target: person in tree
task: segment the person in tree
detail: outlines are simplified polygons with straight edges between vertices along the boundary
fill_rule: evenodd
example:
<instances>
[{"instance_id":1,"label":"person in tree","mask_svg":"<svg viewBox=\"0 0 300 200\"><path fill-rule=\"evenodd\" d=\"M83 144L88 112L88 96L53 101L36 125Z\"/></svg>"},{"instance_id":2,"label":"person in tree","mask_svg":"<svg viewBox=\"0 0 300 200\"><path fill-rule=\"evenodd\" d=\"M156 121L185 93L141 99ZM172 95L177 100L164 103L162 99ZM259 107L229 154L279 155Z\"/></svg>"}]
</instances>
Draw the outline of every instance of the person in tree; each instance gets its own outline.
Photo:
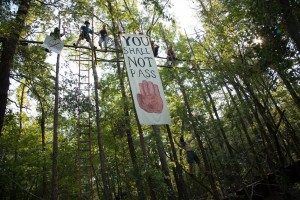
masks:
<instances>
[{"instance_id":1,"label":"person in tree","mask_svg":"<svg viewBox=\"0 0 300 200\"><path fill-rule=\"evenodd\" d=\"M170 45L167 51L167 60L169 65L173 64L174 66L175 64L175 62L177 59L176 55L173 49L173 47L174 46Z\"/></svg>"},{"instance_id":2,"label":"person in tree","mask_svg":"<svg viewBox=\"0 0 300 200\"><path fill-rule=\"evenodd\" d=\"M89 21L85 21L84 24L86 25L81 26L80 30L80 34L78 39L77 42L78 43L73 43L73 45L76 49L77 48L79 43L80 43L81 40L86 39L86 40L89 44L91 48L94 48L94 46L91 41L90 35L88 34L93 34L93 32L89 27L90 24Z\"/></svg>"},{"instance_id":3,"label":"person in tree","mask_svg":"<svg viewBox=\"0 0 300 200\"><path fill-rule=\"evenodd\" d=\"M57 27L56 27L53 32L50 33L50 37L51 36L56 39L59 39L65 35L65 27L63 27L63 33L60 34L60 29Z\"/></svg>"},{"instance_id":4,"label":"person in tree","mask_svg":"<svg viewBox=\"0 0 300 200\"><path fill-rule=\"evenodd\" d=\"M60 29L57 27L56 27L53 32L50 33L50 36L57 40L58 39L59 39L65 35L65 27L63 27L63 33L60 33ZM50 52L50 50L46 48L45 49L46 52Z\"/></svg>"},{"instance_id":5,"label":"person in tree","mask_svg":"<svg viewBox=\"0 0 300 200\"><path fill-rule=\"evenodd\" d=\"M156 42L152 41L151 42L151 47L155 58L156 57L158 56L158 50L159 46L154 43Z\"/></svg>"},{"instance_id":6,"label":"person in tree","mask_svg":"<svg viewBox=\"0 0 300 200\"><path fill-rule=\"evenodd\" d=\"M180 137L180 141L179 143L175 140L174 140L175 142L178 146L186 151L187 161L189 164L189 170L190 174L194 174L193 165L194 162L198 164L199 166L200 162L200 161L198 157L193 149L190 144L194 139L194 137L186 141L184 140L183 136Z\"/></svg>"},{"instance_id":7,"label":"person in tree","mask_svg":"<svg viewBox=\"0 0 300 200\"><path fill-rule=\"evenodd\" d=\"M106 28L106 26L104 23L102 30L99 32L100 36L99 42L98 42L101 49L102 49L102 44L104 41L105 52L107 51L108 35Z\"/></svg>"}]
</instances>

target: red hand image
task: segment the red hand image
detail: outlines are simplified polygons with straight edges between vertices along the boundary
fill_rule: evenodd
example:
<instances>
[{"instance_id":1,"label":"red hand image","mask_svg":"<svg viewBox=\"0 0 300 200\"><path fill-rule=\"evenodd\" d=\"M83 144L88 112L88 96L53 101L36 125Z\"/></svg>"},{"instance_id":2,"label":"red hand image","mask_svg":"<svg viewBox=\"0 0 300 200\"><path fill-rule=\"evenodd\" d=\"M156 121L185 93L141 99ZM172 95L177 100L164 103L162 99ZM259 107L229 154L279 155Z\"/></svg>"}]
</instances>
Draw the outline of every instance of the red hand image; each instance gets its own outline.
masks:
<instances>
[{"instance_id":1,"label":"red hand image","mask_svg":"<svg viewBox=\"0 0 300 200\"><path fill-rule=\"evenodd\" d=\"M149 113L161 113L163 109L163 102L159 92L158 85L154 84L150 81L143 80L143 82L141 83L139 83L140 93L137 94L137 99L140 107L144 110Z\"/></svg>"}]
</instances>

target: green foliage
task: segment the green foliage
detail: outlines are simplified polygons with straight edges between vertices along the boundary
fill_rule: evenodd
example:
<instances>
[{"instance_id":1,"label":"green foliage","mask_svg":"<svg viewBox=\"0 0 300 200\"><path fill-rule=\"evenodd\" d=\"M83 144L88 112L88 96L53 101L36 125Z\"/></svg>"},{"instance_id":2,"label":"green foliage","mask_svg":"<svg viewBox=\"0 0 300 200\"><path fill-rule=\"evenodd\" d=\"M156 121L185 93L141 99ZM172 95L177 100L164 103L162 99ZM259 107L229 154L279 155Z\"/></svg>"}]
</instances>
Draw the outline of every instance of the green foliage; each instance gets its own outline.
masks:
<instances>
[{"instance_id":1,"label":"green foliage","mask_svg":"<svg viewBox=\"0 0 300 200\"><path fill-rule=\"evenodd\" d=\"M280 5L274 1L260 1L246 0L242 1L224 0L199 1L199 15L204 29L194 37L184 35L177 30L176 21L169 12L172 5L164 1L149 1L142 4L138 1L102 1L71 1L65 4L61 0L52 5L45 5L38 1L33 1L26 27L22 33L22 38L41 39L58 24L58 12L67 31L66 44L77 39L79 28L84 21L93 19L94 30L97 31L103 23L108 24L109 37L118 32L112 28L124 28L127 34L142 31L160 44L160 50L164 51L168 45L172 43L180 61L174 68L163 68L159 70L172 120L170 127L172 136L177 142L182 134L186 139L194 135L199 137L191 144L201 161L198 167L195 163L196 173L192 178L187 174L188 166L184 151L180 151L178 146L172 147L165 128L161 128L161 138L171 175L170 179L175 189L177 172L171 170L177 166L173 159L172 148L176 150L179 166L183 171L183 181L186 185L190 197L212 198L213 185L207 176L212 174L216 187L225 193L240 190L253 182L263 178L269 173L274 173L283 166L279 157L279 150L284 153L284 164L288 165L300 157L299 140L299 90L299 61L297 52L282 18ZM157 199L168 199L168 191L157 148L157 139L152 133L151 127L143 125L141 134L137 123L125 68L120 65L121 75L124 81L127 99L123 99L116 64L98 62L99 86L92 85L90 100L78 87L77 69L76 63L70 61L61 67L59 97L59 139L58 170L60 199L76 199L78 195L77 152L78 104L91 111L91 123L92 127L91 142L93 165L95 198L103 199L99 142L97 134L96 113L94 87L99 89L101 141L105 157L106 173L109 178L109 186L114 195L126 193L128 199L137 199L136 181L139 175L132 164L127 138L128 130L131 129L137 164L140 169L143 184L148 198L152 188ZM43 192L42 177L46 173L46 199L50 197L51 181L54 90L54 67L45 61L47 54L39 45L30 44L26 46L18 46L11 75L15 89L10 91L10 109L6 114L4 128L0 137L0 194L6 194L1 198L8 198L14 192L18 198L28 198L41 197ZM1 4L0 35L6 38L10 31L14 13L5 2ZM299 185L279 177L282 182L281 189L296 197L299 193ZM115 54L96 53L100 57L115 59ZM23 112L19 114L22 88L24 87ZM42 129L43 119L45 127L45 147L42 143ZM295 6L294 12L299 14L299 1L291 1ZM274 35L274 29L279 28L285 30L280 35ZM75 54L72 50L64 48L64 53ZM128 104L129 116L125 116L125 108ZM141 145L142 140L145 144L146 156ZM61 54L64 60L71 58Z\"/></svg>"}]
</instances>

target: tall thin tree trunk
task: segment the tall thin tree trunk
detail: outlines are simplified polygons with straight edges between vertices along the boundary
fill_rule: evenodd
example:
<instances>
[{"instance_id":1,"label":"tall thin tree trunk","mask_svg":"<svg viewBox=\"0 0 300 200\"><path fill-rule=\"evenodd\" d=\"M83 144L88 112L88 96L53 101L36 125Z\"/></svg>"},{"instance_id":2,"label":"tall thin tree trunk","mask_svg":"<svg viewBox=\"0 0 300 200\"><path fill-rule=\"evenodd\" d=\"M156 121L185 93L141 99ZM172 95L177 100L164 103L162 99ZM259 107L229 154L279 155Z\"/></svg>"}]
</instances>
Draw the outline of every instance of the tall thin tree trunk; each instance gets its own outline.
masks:
<instances>
[{"instance_id":1,"label":"tall thin tree trunk","mask_svg":"<svg viewBox=\"0 0 300 200\"><path fill-rule=\"evenodd\" d=\"M279 1L283 15L283 20L285 21L288 32L290 36L295 43L298 50L299 52L300 50L300 34L299 21L297 21L297 19L295 15L296 11L293 8L289 0L279 0Z\"/></svg>"},{"instance_id":2,"label":"tall thin tree trunk","mask_svg":"<svg viewBox=\"0 0 300 200\"><path fill-rule=\"evenodd\" d=\"M164 174L165 178L165 182L168 188L168 199L174 199L175 197L174 191L173 188L171 181L171 178L168 165L167 163L166 156L162 141L161 137L160 128L158 125L152 125L153 130L155 138L156 144L161 164L162 170Z\"/></svg>"},{"instance_id":3,"label":"tall thin tree trunk","mask_svg":"<svg viewBox=\"0 0 300 200\"><path fill-rule=\"evenodd\" d=\"M138 119L137 113L135 107L136 106L133 106L135 117L138 129L139 138L140 138L141 147L143 155L144 164L147 165L151 164L149 162L147 153L144 139L143 134L142 128L140 123ZM155 191L153 189L154 187L153 182L151 176L148 176L147 179L149 189L150 193L150 199L152 200L156 200ZM132 97L132 101L133 103L133 99Z\"/></svg>"},{"instance_id":4,"label":"tall thin tree trunk","mask_svg":"<svg viewBox=\"0 0 300 200\"><path fill-rule=\"evenodd\" d=\"M52 163L52 183L51 200L57 200L58 198L58 170L57 172L58 166L57 160L58 154L58 112L59 100L58 102L59 96L59 71L60 63L59 65L60 59L60 54L57 55L56 70L55 89L55 96L54 115L53 134L53 144Z\"/></svg>"},{"instance_id":5,"label":"tall thin tree trunk","mask_svg":"<svg viewBox=\"0 0 300 200\"><path fill-rule=\"evenodd\" d=\"M203 76L202 71L201 73L199 68L199 73L201 77L202 81L200 82L203 83L205 90L205 92L208 97L214 114L217 120L217 125L220 131L221 135L222 136L227 148L228 152L231 157L234 157L233 153L233 149L231 145L230 144L224 129L221 121L215 104L214 99L213 99L207 84L206 83Z\"/></svg>"},{"instance_id":6,"label":"tall thin tree trunk","mask_svg":"<svg viewBox=\"0 0 300 200\"><path fill-rule=\"evenodd\" d=\"M248 130L245 122L243 118L243 115L239 108L235 99L231 93L231 92L227 84L227 83L224 82L224 86L225 86L230 97L231 101L233 104L236 110L238 115L239 121L241 125L246 138L251 151L253 155L252 155L255 159L256 164L258 168L258 171L263 175L261 176L266 177L265 169L264 168L261 164L261 162L258 158L258 155L256 150L255 149L254 144L248 132ZM250 164L251 162L248 158L247 160Z\"/></svg>"},{"instance_id":7,"label":"tall thin tree trunk","mask_svg":"<svg viewBox=\"0 0 300 200\"><path fill-rule=\"evenodd\" d=\"M46 199L47 197L47 171L46 154L46 150L45 133L45 126L46 116L42 100L40 96L36 90L34 88L34 92L38 99L41 112L40 121L39 119L41 129L42 145L42 158L43 162L42 171L42 193L41 195L42 199Z\"/></svg>"},{"instance_id":8,"label":"tall thin tree trunk","mask_svg":"<svg viewBox=\"0 0 300 200\"><path fill-rule=\"evenodd\" d=\"M46 114L41 96L35 88L33 85L32 88L33 93L37 98L39 105L40 110L41 108L41 115L39 119L39 123L41 130L42 148L41 147L42 153L42 175L42 188L41 195L40 195L42 199L47 199L47 172L46 153L46 145L45 136L46 124L45 126L46 120Z\"/></svg>"},{"instance_id":9,"label":"tall thin tree trunk","mask_svg":"<svg viewBox=\"0 0 300 200\"><path fill-rule=\"evenodd\" d=\"M201 80L201 83L197 84L202 88L203 88L202 83L204 86L204 90L206 94L207 95L214 114L217 119L217 125L224 140L228 152L231 157L233 157L233 149L231 145L230 144L224 129L218 113L216 106L209 89L208 85L206 84L204 76L199 66L195 66L196 69L198 69ZM195 54L186 33L186 38L193 55L194 57L195 55ZM206 99L205 101L207 101Z\"/></svg>"},{"instance_id":10,"label":"tall thin tree trunk","mask_svg":"<svg viewBox=\"0 0 300 200\"><path fill-rule=\"evenodd\" d=\"M45 199L47 198L47 171L46 154L46 150L45 133L45 114L42 113L45 111L42 111L41 121L40 123L42 134L42 149L43 157L42 178L42 198Z\"/></svg>"},{"instance_id":11,"label":"tall thin tree trunk","mask_svg":"<svg viewBox=\"0 0 300 200\"><path fill-rule=\"evenodd\" d=\"M15 53L20 36L22 30L24 30L26 17L28 16L30 5L31 0L21 0L20 3L14 22L11 24L11 28L9 36L2 44L3 44L3 48L1 56L0 65L0 136L1 136L4 120L5 113L6 109L9 86L10 69L11 69L13 65L13 61Z\"/></svg>"},{"instance_id":12,"label":"tall thin tree trunk","mask_svg":"<svg viewBox=\"0 0 300 200\"><path fill-rule=\"evenodd\" d=\"M132 135L130 119L129 113L128 100L127 96L125 92L124 80L122 77L120 65L119 63L117 64L118 68L118 72L120 83L122 94L122 98L124 103L123 107L124 111L124 115L126 127L125 127L127 139L128 144L130 153L131 159L135 172L137 172L136 175L136 183L138 191L138 198L142 200L142 199L146 198L145 197L144 189L142 183L142 178L140 172L140 170L138 166L136 154L133 140ZM117 56L118 58L119 60L119 56Z\"/></svg>"},{"instance_id":13,"label":"tall thin tree trunk","mask_svg":"<svg viewBox=\"0 0 300 200\"><path fill-rule=\"evenodd\" d=\"M201 154L203 159L206 172L209 182L213 192L214 199L218 200L219 199L220 199L217 189L216 182L215 184L215 179L213 175L212 170L210 166L207 154L204 148L204 145L201 139L200 140L200 136L198 133L197 125L196 125L194 117L188 101L184 86L183 85L182 81L175 72L171 72L175 80L177 80L183 97L185 106L187 110L190 122L192 123L193 130L193 134L195 137L197 141Z\"/></svg>"},{"instance_id":14,"label":"tall thin tree trunk","mask_svg":"<svg viewBox=\"0 0 300 200\"><path fill-rule=\"evenodd\" d=\"M216 120L214 118L213 112L211 111L212 109L210 108L211 104L209 102L207 98L206 91L203 86L200 80L198 80L199 78L197 77L197 85L198 85L202 100L203 99L205 103L206 112L208 112L211 120L214 124L220 122L215 122ZM216 141L218 142L220 147L221 147L221 149L225 151L224 144L221 140ZM219 133L221 132L219 131L217 131L218 136L221 137L222 137Z\"/></svg>"},{"instance_id":15,"label":"tall thin tree trunk","mask_svg":"<svg viewBox=\"0 0 300 200\"><path fill-rule=\"evenodd\" d=\"M124 76L122 75L122 71L120 65L120 63L117 63L117 71L121 89L122 99L124 103L123 105L124 115L126 127L125 127L127 139L131 160L134 170L136 173L136 184L138 195L138 199L142 200L146 198L142 182L142 179L138 163L136 154L133 140L132 135L129 111L128 99L126 94L124 82ZM117 26L115 20L115 16L113 7L111 3L111 1L107 1L107 4L110 15L112 22L112 26L114 42L116 46L120 46L117 44L119 44L116 33L117 29L118 31ZM120 54L117 50L116 55L118 61L120 58Z\"/></svg>"},{"instance_id":16,"label":"tall thin tree trunk","mask_svg":"<svg viewBox=\"0 0 300 200\"><path fill-rule=\"evenodd\" d=\"M265 109L256 96L250 85L250 84L245 81L244 80L245 86L246 84L247 89L250 93L254 103L256 105L259 112L263 119L270 134L272 135L277 152L279 159L280 165L282 168L285 164L285 159L282 152L282 148L281 148L277 134L277 130L275 129L274 125L271 120L267 117Z\"/></svg>"},{"instance_id":17,"label":"tall thin tree trunk","mask_svg":"<svg viewBox=\"0 0 300 200\"><path fill-rule=\"evenodd\" d=\"M98 88L99 85L98 80L98 75L96 69L95 63L93 61L92 67L94 79L94 83L95 87L94 89L95 95L96 118L97 138L98 145L99 151L99 155L101 166L100 165L101 171L102 180L103 186L103 191L105 200L111 200L112 198L112 194L109 187L109 180L106 172L107 172L106 166L105 155L103 148L101 131L101 127L100 110Z\"/></svg>"},{"instance_id":18,"label":"tall thin tree trunk","mask_svg":"<svg viewBox=\"0 0 300 200\"><path fill-rule=\"evenodd\" d=\"M25 85L26 84L22 85L22 86L19 109L19 131L16 135L15 145L14 160L15 164L17 162L19 155L19 143L22 133L22 124L23 126L22 119L23 105L24 99ZM12 182L12 186L11 190L10 199L15 200L13 199L17 199L18 191L18 185L14 182ZM16 169L13 169L12 180L15 180L16 178Z\"/></svg>"},{"instance_id":19,"label":"tall thin tree trunk","mask_svg":"<svg viewBox=\"0 0 300 200\"><path fill-rule=\"evenodd\" d=\"M235 99L231 93L229 88L227 84L225 82L224 85L225 86L230 97L231 101L233 104L236 110L238 115L239 121L241 125L249 146L252 152L255 157L258 166L259 165L260 167L260 163L257 159L257 154L256 150L255 150L253 145L254 145L252 140L250 136L245 122L243 118L243 115L240 110Z\"/></svg>"},{"instance_id":20,"label":"tall thin tree trunk","mask_svg":"<svg viewBox=\"0 0 300 200\"><path fill-rule=\"evenodd\" d=\"M45 112L42 104L40 101L41 113L42 111L41 116L40 122L42 137L42 151L43 159L42 176L42 198L45 199L47 198L47 171L46 154L46 150L45 133Z\"/></svg>"},{"instance_id":21,"label":"tall thin tree trunk","mask_svg":"<svg viewBox=\"0 0 300 200\"><path fill-rule=\"evenodd\" d=\"M294 101L294 102L299 110L300 110L300 98L296 91L286 76L286 74L280 70L277 71L279 75L286 87L292 97Z\"/></svg>"},{"instance_id":22,"label":"tall thin tree trunk","mask_svg":"<svg viewBox=\"0 0 300 200\"><path fill-rule=\"evenodd\" d=\"M290 123L288 119L286 118L285 111L283 110L278 106L276 101L273 96L269 90L267 90L267 92L277 111L281 116L282 114L282 119L286 127L286 134L290 136L291 137L294 144L296 153L299 155L300 153L300 142L299 138L296 134L296 130L294 128ZM286 145L289 146L291 145Z\"/></svg>"},{"instance_id":23,"label":"tall thin tree trunk","mask_svg":"<svg viewBox=\"0 0 300 200\"><path fill-rule=\"evenodd\" d=\"M215 199L220 199L218 191L216 186L215 179L211 172L211 167L208 160L208 156L206 154L203 143L200 138L198 131L195 135L204 160L205 167L208 173L208 177L211 187L213 191L213 195ZM225 143L230 156L233 157L232 147L231 146L228 140L218 115L216 107L211 95L209 91L203 75L201 71L199 66L197 66L199 73L200 76L204 85L205 91L211 103L215 116L217 117L219 129L221 133ZM186 104L190 119L194 128L195 131L196 129L196 125L193 118L191 110L188 103L187 99L185 99L185 104ZM195 56L195 54L188 37L186 33L186 38L193 55ZM239 170L239 168L235 162L234 163L236 167L236 170ZM179 87L181 88L182 92L184 92L183 87L182 89L183 86Z\"/></svg>"},{"instance_id":24,"label":"tall thin tree trunk","mask_svg":"<svg viewBox=\"0 0 300 200\"><path fill-rule=\"evenodd\" d=\"M235 90L238 97L240 101L246 103L250 109L254 117L259 128L263 146L264 146L264 150L267 156L267 160L269 168L273 171L274 169L274 163L273 161L274 157L271 152L274 152L275 150L272 143L270 138L268 134L266 133L265 128L262 123L260 117L259 117L257 112L255 108L254 110L252 103L243 87L237 78L233 79L235 80L230 80L231 83ZM253 124L253 120L247 115L247 118L250 123ZM277 159L277 157L274 158ZM267 145L264 144L266 143Z\"/></svg>"},{"instance_id":25,"label":"tall thin tree trunk","mask_svg":"<svg viewBox=\"0 0 300 200\"><path fill-rule=\"evenodd\" d=\"M0 18L3 17L3 12L2 14L3 10L1 8L0 11ZM3 5L3 1L0 1L0 7L2 8Z\"/></svg>"},{"instance_id":26,"label":"tall thin tree trunk","mask_svg":"<svg viewBox=\"0 0 300 200\"><path fill-rule=\"evenodd\" d=\"M177 175L177 179L175 179L178 192L178 195L180 199L185 200L189 199L187 190L186 185L186 184L183 178L181 166L180 166L177 155L175 147L173 140L172 134L169 125L166 125L166 127L170 144L172 152L173 161L175 162L175 168L174 170L176 174L174 174L176 178Z\"/></svg>"}]
</instances>

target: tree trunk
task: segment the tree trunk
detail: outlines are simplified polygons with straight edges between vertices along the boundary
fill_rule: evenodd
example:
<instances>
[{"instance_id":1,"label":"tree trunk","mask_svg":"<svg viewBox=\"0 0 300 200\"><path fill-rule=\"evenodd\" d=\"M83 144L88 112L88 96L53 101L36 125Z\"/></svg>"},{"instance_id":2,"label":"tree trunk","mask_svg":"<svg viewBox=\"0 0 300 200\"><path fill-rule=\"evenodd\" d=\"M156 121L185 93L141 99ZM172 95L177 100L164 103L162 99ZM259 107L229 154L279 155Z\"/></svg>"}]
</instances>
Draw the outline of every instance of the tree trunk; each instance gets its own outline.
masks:
<instances>
[{"instance_id":1,"label":"tree trunk","mask_svg":"<svg viewBox=\"0 0 300 200\"><path fill-rule=\"evenodd\" d=\"M173 188L171 181L171 178L167 162L166 157L165 151L163 145L161 137L160 128L158 125L152 125L153 130L155 138L157 150L158 152L161 164L162 170L164 174L165 178L165 182L168 188L168 199L175 199L175 196Z\"/></svg>"},{"instance_id":2,"label":"tree trunk","mask_svg":"<svg viewBox=\"0 0 300 200\"><path fill-rule=\"evenodd\" d=\"M294 146L295 148L295 153L298 155L300 155L300 141L297 135L296 136L296 131L290 123L288 119L286 118L285 114L285 110L281 110L281 109L277 104L277 103L273 96L269 90L267 90L267 92L277 111L282 117L283 122L284 122L286 129L285 133L291 138L294 144L294 145L291 145L289 144L285 146L293 147ZM282 137L282 141L284 142L285 141ZM290 149L286 149L287 153L289 150ZM281 135L283 135L282 133ZM288 139L287 141L289 141ZM290 152L289 154L291 154Z\"/></svg>"},{"instance_id":3,"label":"tree trunk","mask_svg":"<svg viewBox=\"0 0 300 200\"><path fill-rule=\"evenodd\" d=\"M42 199L47 199L47 171L46 154L46 150L45 133L45 126L46 116L41 97L35 89L32 89L35 91L33 91L37 97L39 102L40 109L41 109L40 124L41 129L42 145L42 160L43 158L42 175L42 193L41 195Z\"/></svg>"},{"instance_id":4,"label":"tree trunk","mask_svg":"<svg viewBox=\"0 0 300 200\"><path fill-rule=\"evenodd\" d=\"M132 135L130 119L129 113L128 100L127 96L125 92L124 80L122 76L121 71L120 65L119 63L117 64L118 68L118 74L121 88L122 94L122 98L124 103L123 107L124 111L124 115L126 127L125 127L127 139L128 144L131 158L132 163L137 176L136 179L136 183L138 191L138 199L145 199L145 195L142 183L142 181L139 167L138 166L136 154L133 140ZM116 59L120 59L118 55Z\"/></svg>"},{"instance_id":5,"label":"tree trunk","mask_svg":"<svg viewBox=\"0 0 300 200\"><path fill-rule=\"evenodd\" d=\"M147 166L150 164L149 162L147 153L144 139L143 134L142 128L140 123L138 119L137 113L134 104L133 106L134 112L137 125L138 129L139 138L140 138L141 147L143 155L144 165L148 165ZM148 176L147 179L149 189L150 193L150 199L152 200L156 200L155 191L153 189L154 187L153 182L151 176ZM132 102L134 101L132 97ZM131 89L130 90L131 92Z\"/></svg>"},{"instance_id":6,"label":"tree trunk","mask_svg":"<svg viewBox=\"0 0 300 200\"><path fill-rule=\"evenodd\" d=\"M251 96L252 99L255 105L256 105L261 116L263 118L267 128L270 134L272 135L276 149L278 154L280 165L282 168L285 164L285 159L283 155L281 146L280 145L279 140L277 136L277 132L274 125L270 119L266 116L265 109L258 99L257 98L249 83L248 84L245 80L244 82L249 92L250 92Z\"/></svg>"},{"instance_id":7,"label":"tree trunk","mask_svg":"<svg viewBox=\"0 0 300 200\"><path fill-rule=\"evenodd\" d=\"M183 178L181 166L180 166L177 155L171 131L169 125L166 125L166 127L170 144L172 152L173 161L175 162L175 166L174 173L176 184L178 192L179 199L185 200L189 199L188 197L188 193L186 188L186 184Z\"/></svg>"},{"instance_id":8,"label":"tree trunk","mask_svg":"<svg viewBox=\"0 0 300 200\"><path fill-rule=\"evenodd\" d=\"M214 114L217 120L217 125L219 129L224 141L226 145L227 149L228 152L231 157L235 157L233 155L233 149L231 145L230 144L224 129L218 113L215 103L210 93L208 86L205 81L202 72L201 73L199 68L199 73L201 77L202 81L200 82L203 83L205 89L205 93L206 93L208 97ZM201 85L200 83L199 85Z\"/></svg>"},{"instance_id":9,"label":"tree trunk","mask_svg":"<svg viewBox=\"0 0 300 200\"><path fill-rule=\"evenodd\" d=\"M268 105L269 104L268 100L265 100L268 98L261 98L262 103L261 104L255 96L253 101L258 102L258 108L261 112L263 109L265 117L263 116L264 119L267 120L266 125L268 127L270 127L268 129L272 135L274 140L275 146L277 149L281 148L279 149L281 150L277 150L279 155L281 165L284 166L286 161L285 157L283 155L280 144L282 144L284 148L285 147L286 147L285 141L283 140L282 139L280 135L281 135L279 128L281 124L281 122L284 116L284 113L280 111L280 118L278 123L277 123L272 115L272 114ZM291 153L290 155L289 149L285 148L286 150L287 155L291 158L292 158ZM262 92L259 90L257 90L257 92L259 96L263 96ZM254 92L252 88L251 88L252 91L254 95ZM265 90L268 90L268 88L265 88ZM250 88L250 85L247 86ZM281 143L280 141L281 139Z\"/></svg>"},{"instance_id":10,"label":"tree trunk","mask_svg":"<svg viewBox=\"0 0 300 200\"><path fill-rule=\"evenodd\" d=\"M187 110L190 122L192 123L193 130L193 134L195 137L197 141L203 160L206 172L212 191L213 191L212 194L213 195L215 200L221 199L220 198L217 189L216 182L215 184L215 179L213 175L212 170L209 163L208 157L205 150L202 140L200 138L200 134L199 136L198 131L193 114L188 101L184 86L183 85L181 80L175 72L171 72L175 80L177 80L180 88L180 90L183 96L185 106Z\"/></svg>"},{"instance_id":11,"label":"tree trunk","mask_svg":"<svg viewBox=\"0 0 300 200\"><path fill-rule=\"evenodd\" d=\"M16 163L18 159L19 155L19 143L22 133L22 125L23 127L22 119L23 105L24 99L25 85L21 85L22 89L21 93L19 109L19 131L16 135L15 145L16 145L15 151L14 154L14 163ZM17 199L18 191L18 185L14 182L12 182L12 186L11 190L10 199ZM12 180L15 180L16 178L16 169L13 169Z\"/></svg>"},{"instance_id":12,"label":"tree trunk","mask_svg":"<svg viewBox=\"0 0 300 200\"><path fill-rule=\"evenodd\" d=\"M101 132L101 125L100 112L99 107L100 107L99 103L98 88L99 84L98 81L98 77L95 64L93 61L92 67L94 79L94 81L95 89L94 87L95 93L95 99L96 115L96 119L97 135L97 139L99 151L99 155L101 166L101 172L103 187L103 192L105 200L112 200L112 194L109 187L109 180L106 171L107 171L106 167L105 154L103 148ZM93 54L92 57L94 57Z\"/></svg>"},{"instance_id":13,"label":"tree trunk","mask_svg":"<svg viewBox=\"0 0 300 200\"><path fill-rule=\"evenodd\" d=\"M53 134L53 145L52 164L52 185L51 200L57 200L58 198L58 170L57 172L58 166L57 160L58 154L58 111L59 101L58 103L59 95L59 69L60 65L59 64L60 60L60 56L58 53L57 57L56 68L55 90L55 96L54 115Z\"/></svg>"},{"instance_id":14,"label":"tree trunk","mask_svg":"<svg viewBox=\"0 0 300 200\"><path fill-rule=\"evenodd\" d=\"M142 182L142 178L140 172L139 166L138 166L136 153L132 136L131 126L129 113L129 109L128 100L125 89L124 80L122 73L122 72L119 61L117 64L117 70L118 76L120 83L122 98L124 105L123 103L124 116L126 127L125 126L127 139L132 164L135 172L136 172L136 184L138 195L138 199L142 200L146 198ZM115 45L117 45L118 41L116 33L117 27L114 17L115 17L114 14L113 7L111 3L111 1L107 1L108 8L112 22L112 24L113 36ZM117 50L116 54L117 60L120 60L120 54Z\"/></svg>"},{"instance_id":15,"label":"tree trunk","mask_svg":"<svg viewBox=\"0 0 300 200\"><path fill-rule=\"evenodd\" d=\"M286 24L288 32L290 36L295 43L298 50L299 52L300 50L300 33L299 22L294 14L295 13L292 6L291 5L289 0L279 0L279 1L283 15L283 18Z\"/></svg>"},{"instance_id":16,"label":"tree trunk","mask_svg":"<svg viewBox=\"0 0 300 200\"><path fill-rule=\"evenodd\" d=\"M199 89L200 95L201 93L201 98L204 100L205 104L206 111L209 113L210 118L214 125L216 122L214 121L216 121L213 116L213 113L211 107L210 109L210 105L211 105L207 99L207 95L205 95L206 92L201 83L198 77L197 76L197 81ZM225 151L224 144L221 140L219 140L217 141L220 147L223 151ZM218 137L222 137L219 133L221 132L217 131ZM216 126L218 126L217 124Z\"/></svg>"},{"instance_id":17,"label":"tree trunk","mask_svg":"<svg viewBox=\"0 0 300 200\"><path fill-rule=\"evenodd\" d=\"M254 109L251 101L246 93L246 92L241 84L236 77L235 80L230 80L231 83L235 90L240 101L246 103L250 109L254 117L259 128L260 133L262 141L262 143L264 147L264 152L265 152L267 156L267 160L269 168L273 171L274 171L274 163L273 161L274 157L271 152L274 152L275 150L272 143L270 138L266 132L264 127L260 119L256 110L257 109ZM253 122L252 118L247 115L247 118L250 124L253 124ZM254 133L256 130L257 129L254 129ZM277 157L274 158L277 159ZM267 145L264 144L266 143ZM244 99L243 97L244 95Z\"/></svg>"},{"instance_id":18,"label":"tree trunk","mask_svg":"<svg viewBox=\"0 0 300 200\"><path fill-rule=\"evenodd\" d=\"M36 97L39 104L39 108L41 109L41 114L39 119L39 123L41 130L42 148L41 147L42 153L42 158L43 162L42 167L42 190L40 195L42 199L47 199L47 172L46 153L46 142L45 138L46 130L46 113L44 108L43 101L39 93L33 84L31 84L31 88L32 92Z\"/></svg>"},{"instance_id":19,"label":"tree trunk","mask_svg":"<svg viewBox=\"0 0 300 200\"><path fill-rule=\"evenodd\" d=\"M239 121L241 125L246 138L249 146L254 158L256 163L255 163L257 166L260 174L261 172L262 176L264 176L266 175L264 167L261 165L261 161L259 160L257 152L255 149L254 144L250 136L245 122L243 118L244 118L244 113L243 115L239 108L235 99L231 93L231 92L227 84L227 83L224 82L224 86L225 86L230 97L231 101L233 104L236 110L238 115ZM251 164L251 160L250 162L248 158L247 157L247 161Z\"/></svg>"},{"instance_id":20,"label":"tree trunk","mask_svg":"<svg viewBox=\"0 0 300 200\"><path fill-rule=\"evenodd\" d=\"M4 17L3 16L2 9L1 9L0 10L0 18ZM3 8L2 7L3 5L3 1L0 1L0 8Z\"/></svg>"},{"instance_id":21,"label":"tree trunk","mask_svg":"<svg viewBox=\"0 0 300 200\"><path fill-rule=\"evenodd\" d=\"M299 96L292 85L287 78L285 73L280 70L277 70L277 71L279 75L286 87L292 97L294 101L294 102L299 110L300 110L300 98Z\"/></svg>"},{"instance_id":22,"label":"tree trunk","mask_svg":"<svg viewBox=\"0 0 300 200\"><path fill-rule=\"evenodd\" d=\"M40 103L41 105L41 118L40 122L42 137L42 152L43 156L42 179L42 199L47 199L47 171L46 154L46 150L45 133L45 112L42 103Z\"/></svg>"},{"instance_id":23,"label":"tree trunk","mask_svg":"<svg viewBox=\"0 0 300 200\"><path fill-rule=\"evenodd\" d=\"M25 25L25 20L28 15L29 11L30 5L31 0L21 0L20 3L16 16L15 20L11 25L11 31L9 35L9 36L5 42L3 42L3 48L1 56L0 69L0 136L1 136L6 108L8 94L9 86L10 69L11 69L13 65L13 61L18 42L22 30L24 29Z\"/></svg>"}]
</instances>

